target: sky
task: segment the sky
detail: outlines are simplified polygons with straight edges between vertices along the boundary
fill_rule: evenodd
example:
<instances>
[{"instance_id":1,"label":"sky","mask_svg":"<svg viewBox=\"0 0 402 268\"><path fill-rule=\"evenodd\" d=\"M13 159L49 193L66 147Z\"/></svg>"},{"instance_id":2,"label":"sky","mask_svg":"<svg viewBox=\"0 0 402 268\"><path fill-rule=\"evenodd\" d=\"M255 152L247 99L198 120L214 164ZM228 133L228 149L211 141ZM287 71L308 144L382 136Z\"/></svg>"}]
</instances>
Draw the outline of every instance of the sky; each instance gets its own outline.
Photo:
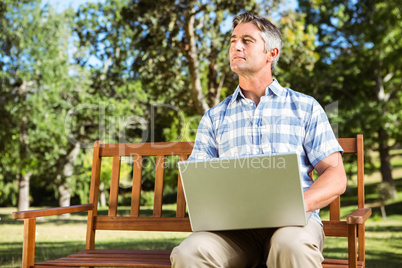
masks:
<instances>
[{"instance_id":1,"label":"sky","mask_svg":"<svg viewBox=\"0 0 402 268\"><path fill-rule=\"evenodd\" d=\"M105 0L42 0L42 5L49 3L55 8L57 12L60 12L70 7L71 7L75 10L77 10L77 9L81 4L89 2L95 3L100 2L105 2ZM289 1L284 1L284 8L293 8L297 7L297 0L287 0Z\"/></svg>"},{"instance_id":2,"label":"sky","mask_svg":"<svg viewBox=\"0 0 402 268\"><path fill-rule=\"evenodd\" d=\"M42 5L44 5L48 3L52 5L55 9L57 12L61 12L66 9L70 7L71 7L75 10L77 10L80 5L84 3L86 3L93 2L91 3L106 2L103 0L42 0Z\"/></svg>"}]
</instances>

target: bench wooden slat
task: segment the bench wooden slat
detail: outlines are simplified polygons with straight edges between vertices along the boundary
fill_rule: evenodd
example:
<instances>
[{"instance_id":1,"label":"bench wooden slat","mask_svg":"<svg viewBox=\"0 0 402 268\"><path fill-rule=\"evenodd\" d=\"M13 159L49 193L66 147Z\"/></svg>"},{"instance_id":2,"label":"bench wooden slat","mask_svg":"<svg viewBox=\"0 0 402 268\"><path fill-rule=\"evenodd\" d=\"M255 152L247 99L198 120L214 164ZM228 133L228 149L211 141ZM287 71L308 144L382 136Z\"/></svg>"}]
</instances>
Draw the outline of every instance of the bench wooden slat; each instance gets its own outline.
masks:
<instances>
[{"instance_id":1,"label":"bench wooden slat","mask_svg":"<svg viewBox=\"0 0 402 268\"><path fill-rule=\"evenodd\" d=\"M155 180L154 191L154 203L153 216L156 217L161 217L162 215L162 206L163 190L164 180L163 182L164 176L164 167L165 159L164 155L157 155L156 164Z\"/></svg>"},{"instance_id":2,"label":"bench wooden slat","mask_svg":"<svg viewBox=\"0 0 402 268\"><path fill-rule=\"evenodd\" d=\"M108 265L113 266L113 262L115 264L121 263L126 264L136 264L141 263L145 260L155 263L166 264L170 264L170 258L166 257L162 258L154 258L154 255L150 258L138 256L136 257L125 256L124 258L118 255L110 256L104 256L104 254L83 256L85 254L75 254L75 256L68 256L64 258L61 258L48 262L54 264L58 263L61 264L66 265L66 263L85 265Z\"/></svg>"},{"instance_id":3,"label":"bench wooden slat","mask_svg":"<svg viewBox=\"0 0 402 268\"><path fill-rule=\"evenodd\" d=\"M59 268L86 267L128 267L151 268L170 268L171 266L170 264L158 263L156 263L151 260L140 260L123 263L121 262L114 262L112 259L110 262L100 263L93 262L89 263L83 262L85 263L79 263L79 262L71 264L69 263L54 263L50 264L46 263L42 263L39 265L31 266L31 268L44 268L55 267Z\"/></svg>"},{"instance_id":4,"label":"bench wooden slat","mask_svg":"<svg viewBox=\"0 0 402 268\"><path fill-rule=\"evenodd\" d=\"M195 142L154 142L152 143L135 143L113 144L102 144L100 148L100 156L105 157L109 157L117 155L120 156L131 156L140 155L144 156L165 155L179 155L185 153L191 153L194 143Z\"/></svg>"},{"instance_id":5,"label":"bench wooden slat","mask_svg":"<svg viewBox=\"0 0 402 268\"><path fill-rule=\"evenodd\" d=\"M191 228L190 223L188 218L164 217L114 217L98 216L93 220L95 221L94 226L97 230L122 230L127 231L131 230L144 231L162 231L185 232L191 232Z\"/></svg>"},{"instance_id":6,"label":"bench wooden slat","mask_svg":"<svg viewBox=\"0 0 402 268\"><path fill-rule=\"evenodd\" d=\"M126 264L125 267L133 267L133 264L142 264L145 260L148 262L158 264L165 264L170 265L169 258L162 259L148 258L111 258L107 257L103 258L91 257L86 257L72 258L67 257L63 258L57 259L53 261L49 261L48 263L54 265L64 265L69 264L83 266L118 266L118 264Z\"/></svg>"},{"instance_id":7,"label":"bench wooden slat","mask_svg":"<svg viewBox=\"0 0 402 268\"><path fill-rule=\"evenodd\" d=\"M67 266L80 267L82 266L86 267L90 266L95 267L103 267L107 266L112 267L170 267L171 264L169 259L151 259L147 258L141 259L133 258L129 259L107 258L61 258L53 261L49 261L41 263L38 263L38 265L43 265L44 267L55 266L55 267L62 266Z\"/></svg>"},{"instance_id":8,"label":"bench wooden slat","mask_svg":"<svg viewBox=\"0 0 402 268\"><path fill-rule=\"evenodd\" d=\"M35 264L34 266L30 266L30 267L37 268L47 268L52 267L51 265L41 264ZM75 266L67 266L57 265L57 268L70 268ZM77 265L76 267L78 267Z\"/></svg>"},{"instance_id":9,"label":"bench wooden slat","mask_svg":"<svg viewBox=\"0 0 402 268\"><path fill-rule=\"evenodd\" d=\"M186 207L185 195L184 194L183 186L180 173L178 175L177 198L177 200L176 217L185 217ZM188 156L186 154L182 154L179 158L179 161L183 161L187 160Z\"/></svg>"},{"instance_id":10,"label":"bench wooden slat","mask_svg":"<svg viewBox=\"0 0 402 268\"><path fill-rule=\"evenodd\" d=\"M137 155L134 157L133 176L132 194L131 205L131 210L130 215L134 217L138 217L139 215L141 199L141 191L142 171L142 159L143 159L141 155Z\"/></svg>"},{"instance_id":11,"label":"bench wooden slat","mask_svg":"<svg viewBox=\"0 0 402 268\"><path fill-rule=\"evenodd\" d=\"M113 158L112 169L111 182L110 186L109 205L108 216L116 216L117 214L117 206L118 200L119 184L120 172L121 160L119 156L114 156Z\"/></svg>"},{"instance_id":12,"label":"bench wooden slat","mask_svg":"<svg viewBox=\"0 0 402 268\"><path fill-rule=\"evenodd\" d=\"M170 257L168 255L148 254L131 254L127 253L115 254L109 255L102 252L98 252L100 253L86 254L80 254L78 253L67 256L67 258L94 258L109 258L130 259L145 259L149 258L154 259L165 259Z\"/></svg>"},{"instance_id":13,"label":"bench wooden slat","mask_svg":"<svg viewBox=\"0 0 402 268\"><path fill-rule=\"evenodd\" d=\"M343 237L348 237L348 226L346 222L344 221L338 221L334 222L330 221L321 221L323 222L323 226L324 232L326 236Z\"/></svg>"},{"instance_id":14,"label":"bench wooden slat","mask_svg":"<svg viewBox=\"0 0 402 268\"><path fill-rule=\"evenodd\" d=\"M356 138L339 138L337 139L339 143L344 151L344 153L356 153L357 151L357 143Z\"/></svg>"},{"instance_id":15,"label":"bench wooden slat","mask_svg":"<svg viewBox=\"0 0 402 268\"><path fill-rule=\"evenodd\" d=\"M170 256L171 250L112 250L104 249L98 250L100 249L96 249L92 250L83 250L77 253L80 254L99 254L99 253L111 255L116 254L121 254L140 255L159 256L159 255L164 256Z\"/></svg>"},{"instance_id":16,"label":"bench wooden slat","mask_svg":"<svg viewBox=\"0 0 402 268\"><path fill-rule=\"evenodd\" d=\"M67 213L82 212L94 209L92 204L83 204L81 205L75 205L66 207L50 208L36 210L24 211L13 212L12 214L12 218L15 219L26 219L31 218L33 219L38 217L51 216L65 214Z\"/></svg>"},{"instance_id":17,"label":"bench wooden slat","mask_svg":"<svg viewBox=\"0 0 402 268\"><path fill-rule=\"evenodd\" d=\"M39 264L37 263L33 266L30 267L37 268L43 268L56 267L50 264L42 263ZM73 265L75 266L68 265L70 266L58 265L57 264L57 268L65 268L78 267L80 266Z\"/></svg>"},{"instance_id":18,"label":"bench wooden slat","mask_svg":"<svg viewBox=\"0 0 402 268\"><path fill-rule=\"evenodd\" d=\"M330 203L330 220L333 221L340 221L340 196L338 196L335 200Z\"/></svg>"},{"instance_id":19,"label":"bench wooden slat","mask_svg":"<svg viewBox=\"0 0 402 268\"><path fill-rule=\"evenodd\" d=\"M322 265L323 267L324 268L349 268L348 261L349 260L339 259L325 259ZM357 261L357 267L364 267L364 263L361 261Z\"/></svg>"},{"instance_id":20,"label":"bench wooden slat","mask_svg":"<svg viewBox=\"0 0 402 268\"><path fill-rule=\"evenodd\" d=\"M97 214L97 207L99 195L100 176L101 166L100 147L103 143L100 141L96 141L94 144L93 156L92 165L91 182L89 200L89 204L93 204L93 208L88 213L87 223L86 240L86 249L94 249L95 245L95 235L94 222L94 218Z\"/></svg>"}]
</instances>

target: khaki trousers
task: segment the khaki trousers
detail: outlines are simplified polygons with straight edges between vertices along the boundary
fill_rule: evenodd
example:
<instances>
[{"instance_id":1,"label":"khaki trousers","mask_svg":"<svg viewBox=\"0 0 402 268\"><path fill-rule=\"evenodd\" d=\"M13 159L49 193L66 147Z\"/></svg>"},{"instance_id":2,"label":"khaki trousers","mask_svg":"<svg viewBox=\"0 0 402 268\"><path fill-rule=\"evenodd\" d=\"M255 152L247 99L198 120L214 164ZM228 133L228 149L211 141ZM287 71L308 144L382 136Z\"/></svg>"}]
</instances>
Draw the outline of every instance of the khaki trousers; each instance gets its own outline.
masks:
<instances>
[{"instance_id":1,"label":"khaki trousers","mask_svg":"<svg viewBox=\"0 0 402 268\"><path fill-rule=\"evenodd\" d=\"M266 264L268 268L294 268L298 267L305 268L320 267L323 260L322 252L324 241L324 234L322 226L313 219L310 219L307 225L302 227L286 227L267 229L239 230L231 231L207 232L194 232L188 237L178 246L174 248L171 254L172 267L180 268L213 267L226 267L230 268L243 267L256 267L260 265Z\"/></svg>"}]
</instances>

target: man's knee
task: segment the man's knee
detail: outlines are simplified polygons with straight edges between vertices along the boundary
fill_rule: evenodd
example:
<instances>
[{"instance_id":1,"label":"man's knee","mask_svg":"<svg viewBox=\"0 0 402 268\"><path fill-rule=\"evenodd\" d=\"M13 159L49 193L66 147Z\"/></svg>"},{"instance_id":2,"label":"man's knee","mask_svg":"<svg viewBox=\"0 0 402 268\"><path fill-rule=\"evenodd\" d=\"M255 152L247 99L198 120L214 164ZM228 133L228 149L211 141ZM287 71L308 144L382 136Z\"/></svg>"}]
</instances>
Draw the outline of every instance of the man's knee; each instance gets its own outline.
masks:
<instances>
[{"instance_id":1,"label":"man's knee","mask_svg":"<svg viewBox=\"0 0 402 268\"><path fill-rule=\"evenodd\" d=\"M171 253L170 258L172 265L172 267L190 267L190 265L197 262L197 258L195 257L199 254L196 254L197 248L183 246L181 243L180 245L174 248Z\"/></svg>"},{"instance_id":2,"label":"man's knee","mask_svg":"<svg viewBox=\"0 0 402 268\"><path fill-rule=\"evenodd\" d=\"M319 267L323 260L322 251L320 240L308 233L301 230L297 227L280 228L274 233L271 239L268 259L267 263L269 267Z\"/></svg>"},{"instance_id":3,"label":"man's knee","mask_svg":"<svg viewBox=\"0 0 402 268\"><path fill-rule=\"evenodd\" d=\"M181 244L173 249L170 257L172 265L172 267L219 267L219 260L216 259L216 250L214 247L214 241L213 234L201 232L202 233L193 233L187 238L183 240Z\"/></svg>"}]
</instances>

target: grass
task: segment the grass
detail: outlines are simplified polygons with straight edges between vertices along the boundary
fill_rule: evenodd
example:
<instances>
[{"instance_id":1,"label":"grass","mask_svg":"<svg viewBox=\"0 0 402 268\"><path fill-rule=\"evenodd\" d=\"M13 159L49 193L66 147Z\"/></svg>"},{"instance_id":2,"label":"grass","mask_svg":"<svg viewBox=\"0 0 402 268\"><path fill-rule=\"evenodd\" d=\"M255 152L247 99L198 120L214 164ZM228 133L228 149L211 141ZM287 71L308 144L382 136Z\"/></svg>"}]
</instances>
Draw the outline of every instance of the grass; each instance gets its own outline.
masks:
<instances>
[{"instance_id":1,"label":"grass","mask_svg":"<svg viewBox=\"0 0 402 268\"><path fill-rule=\"evenodd\" d=\"M387 220L382 220L379 207L373 207L373 214L366 223L366 267L374 267L383 268L402 267L402 173L396 181L398 197L386 206ZM68 219L61 219L54 217L41 218L37 220L36 241L36 262L61 257L83 250L85 245L86 217L84 213L75 213ZM187 233L149 232L97 231L97 248L112 249L171 249L186 237ZM11 219L11 213L16 209L12 208L0 208L0 267L21 267L23 228L23 221ZM347 240L343 238L336 238L328 237L325 242L324 257L329 258L347 258ZM355 187L353 181L349 185L347 193L341 198L342 204L341 216L345 216L356 207L350 205L355 203ZM374 189L379 181L377 173L367 177L366 192L368 205L375 203L377 196ZM174 213L173 206L167 206L163 209L168 214ZM128 208L123 208L119 210L120 215L128 215ZM328 210L323 209L321 214L324 220L328 217ZM142 213L146 215L153 214L149 209L144 209ZM99 214L107 214L106 209L100 209ZM399 175L402 169L394 170Z\"/></svg>"}]
</instances>

